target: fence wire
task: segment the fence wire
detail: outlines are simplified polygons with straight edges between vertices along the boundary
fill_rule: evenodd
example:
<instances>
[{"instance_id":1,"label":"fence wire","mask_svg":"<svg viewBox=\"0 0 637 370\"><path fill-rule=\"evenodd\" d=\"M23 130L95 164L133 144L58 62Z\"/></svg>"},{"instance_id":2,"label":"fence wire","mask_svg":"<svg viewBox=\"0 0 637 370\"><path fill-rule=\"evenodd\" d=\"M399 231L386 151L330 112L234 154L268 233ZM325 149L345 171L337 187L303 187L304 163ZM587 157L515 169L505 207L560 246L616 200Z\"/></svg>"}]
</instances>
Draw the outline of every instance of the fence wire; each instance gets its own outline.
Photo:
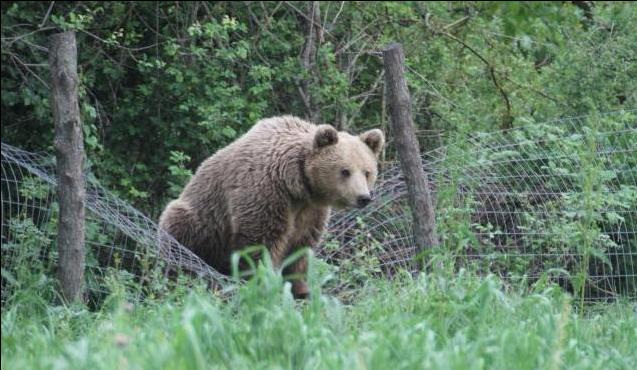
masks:
<instances>
[{"instance_id":1,"label":"fence wire","mask_svg":"<svg viewBox=\"0 0 637 370\"><path fill-rule=\"evenodd\" d=\"M621 297L637 300L637 110L531 124L503 131L446 137L449 144L423 154L423 164L434 194L437 225L441 246L436 249L415 246L405 184L398 162L384 162L375 193L376 200L365 209L335 212L323 241L315 252L321 261L325 261L335 276L327 290L338 293L353 288L372 275L391 277L400 270L416 272L415 257L420 252L441 253L452 259L457 267L471 267L481 272L498 274L506 280L524 278L533 281L543 278L554 280L572 292L583 291L587 300L606 300ZM103 281L109 272L126 272L132 279L150 284L168 271L182 271L199 276L221 287L230 286L231 282L169 236L159 230L156 223L105 189L89 174L87 178L87 211L86 232L88 293L106 293ZM19 266L42 260L54 267L56 257L54 245L57 224L56 181L53 155L26 152L2 142L2 300L19 281Z\"/></svg>"}]
</instances>

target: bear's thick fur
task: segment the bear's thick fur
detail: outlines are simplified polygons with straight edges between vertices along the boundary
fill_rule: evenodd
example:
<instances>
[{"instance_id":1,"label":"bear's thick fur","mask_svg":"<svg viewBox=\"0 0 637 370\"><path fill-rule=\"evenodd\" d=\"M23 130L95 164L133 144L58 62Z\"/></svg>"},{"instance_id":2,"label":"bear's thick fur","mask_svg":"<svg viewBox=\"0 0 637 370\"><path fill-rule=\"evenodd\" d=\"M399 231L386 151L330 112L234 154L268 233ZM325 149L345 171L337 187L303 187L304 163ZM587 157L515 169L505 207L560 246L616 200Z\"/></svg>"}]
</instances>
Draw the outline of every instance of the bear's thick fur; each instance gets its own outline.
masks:
<instances>
[{"instance_id":1,"label":"bear's thick fur","mask_svg":"<svg viewBox=\"0 0 637 370\"><path fill-rule=\"evenodd\" d=\"M365 206L371 199L370 192L377 177L377 158L384 145L384 134L376 128L358 136L336 131L331 125L315 125L293 116L283 116L261 120L243 136L202 163L179 197L168 204L160 218L160 226L214 268L223 273L230 273L230 258L233 252L252 245L264 245L270 252L274 266L278 268L287 256L300 248L316 246L326 226L331 207ZM305 275L307 268L306 258L301 258L286 269L285 274ZM308 296L308 287L303 279L295 279L291 285L295 297Z\"/></svg>"}]
</instances>

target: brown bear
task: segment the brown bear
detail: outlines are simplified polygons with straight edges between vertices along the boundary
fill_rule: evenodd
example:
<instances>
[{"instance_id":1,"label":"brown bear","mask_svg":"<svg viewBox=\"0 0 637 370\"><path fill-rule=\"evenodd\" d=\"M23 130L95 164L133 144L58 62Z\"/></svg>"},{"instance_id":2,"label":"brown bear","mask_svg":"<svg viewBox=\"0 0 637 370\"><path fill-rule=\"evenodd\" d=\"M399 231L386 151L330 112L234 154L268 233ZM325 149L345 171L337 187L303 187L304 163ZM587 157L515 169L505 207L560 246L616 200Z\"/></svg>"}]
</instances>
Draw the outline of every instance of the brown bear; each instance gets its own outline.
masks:
<instances>
[{"instance_id":1,"label":"brown bear","mask_svg":"<svg viewBox=\"0 0 637 370\"><path fill-rule=\"evenodd\" d=\"M279 268L286 257L300 248L313 247L319 242L326 225L331 207L365 207L372 199L371 192L377 177L377 159L385 140L381 130L373 129L356 136L341 132L329 125L315 125L293 116L280 116L259 121L244 135L203 162L177 199L169 203L160 218L160 226L214 268L223 273L230 273L232 253L253 245L263 245L269 250L274 268ZM292 281L292 292L297 299L307 297L309 292L306 282L302 277ZM304 256L287 268L283 273L303 276L307 269L307 261Z\"/></svg>"}]
</instances>

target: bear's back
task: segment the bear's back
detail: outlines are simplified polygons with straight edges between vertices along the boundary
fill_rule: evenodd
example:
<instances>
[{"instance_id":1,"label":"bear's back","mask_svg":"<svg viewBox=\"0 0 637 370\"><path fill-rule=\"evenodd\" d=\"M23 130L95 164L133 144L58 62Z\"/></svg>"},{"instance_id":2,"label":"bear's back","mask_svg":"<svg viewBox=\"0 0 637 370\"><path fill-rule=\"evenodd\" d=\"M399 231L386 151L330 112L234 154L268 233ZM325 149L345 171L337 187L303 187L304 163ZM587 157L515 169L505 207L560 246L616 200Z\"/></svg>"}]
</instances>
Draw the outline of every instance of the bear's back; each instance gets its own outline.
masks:
<instances>
[{"instance_id":1,"label":"bear's back","mask_svg":"<svg viewBox=\"0 0 637 370\"><path fill-rule=\"evenodd\" d=\"M276 173L280 172L280 167L293 164L310 143L308 134L315 130L316 126L301 119L293 116L281 116L260 120L252 128L241 137L202 162L195 174L183 191L182 197L194 204L226 202L219 197L226 197L229 188L250 188L262 183L265 178L276 179ZM272 182L267 186L276 186Z\"/></svg>"},{"instance_id":2,"label":"bear's back","mask_svg":"<svg viewBox=\"0 0 637 370\"><path fill-rule=\"evenodd\" d=\"M243 137L233 144L243 145L256 142L265 144L268 141L271 145L262 149L275 149L279 148L281 144L295 143L307 137L306 135L316 129L316 126L297 117L291 116L280 116L261 120L257 122L253 128L246 133Z\"/></svg>"}]
</instances>

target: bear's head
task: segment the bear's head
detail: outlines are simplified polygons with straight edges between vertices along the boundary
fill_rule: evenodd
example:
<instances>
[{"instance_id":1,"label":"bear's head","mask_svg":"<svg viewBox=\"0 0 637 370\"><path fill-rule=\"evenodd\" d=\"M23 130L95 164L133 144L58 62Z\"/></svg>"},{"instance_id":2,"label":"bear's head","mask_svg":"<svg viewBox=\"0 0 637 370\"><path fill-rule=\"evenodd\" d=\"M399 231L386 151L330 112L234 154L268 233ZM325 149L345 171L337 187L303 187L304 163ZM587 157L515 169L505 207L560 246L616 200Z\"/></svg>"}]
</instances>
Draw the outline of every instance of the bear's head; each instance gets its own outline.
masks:
<instances>
[{"instance_id":1,"label":"bear's head","mask_svg":"<svg viewBox=\"0 0 637 370\"><path fill-rule=\"evenodd\" d=\"M382 150L385 140L382 131L378 129L369 130L357 136L338 131L330 125L319 125L311 137L312 146L310 155L305 159L305 173L317 201L337 208L354 207L364 207L372 201L372 190L376 180L378 168L378 157Z\"/></svg>"}]
</instances>

